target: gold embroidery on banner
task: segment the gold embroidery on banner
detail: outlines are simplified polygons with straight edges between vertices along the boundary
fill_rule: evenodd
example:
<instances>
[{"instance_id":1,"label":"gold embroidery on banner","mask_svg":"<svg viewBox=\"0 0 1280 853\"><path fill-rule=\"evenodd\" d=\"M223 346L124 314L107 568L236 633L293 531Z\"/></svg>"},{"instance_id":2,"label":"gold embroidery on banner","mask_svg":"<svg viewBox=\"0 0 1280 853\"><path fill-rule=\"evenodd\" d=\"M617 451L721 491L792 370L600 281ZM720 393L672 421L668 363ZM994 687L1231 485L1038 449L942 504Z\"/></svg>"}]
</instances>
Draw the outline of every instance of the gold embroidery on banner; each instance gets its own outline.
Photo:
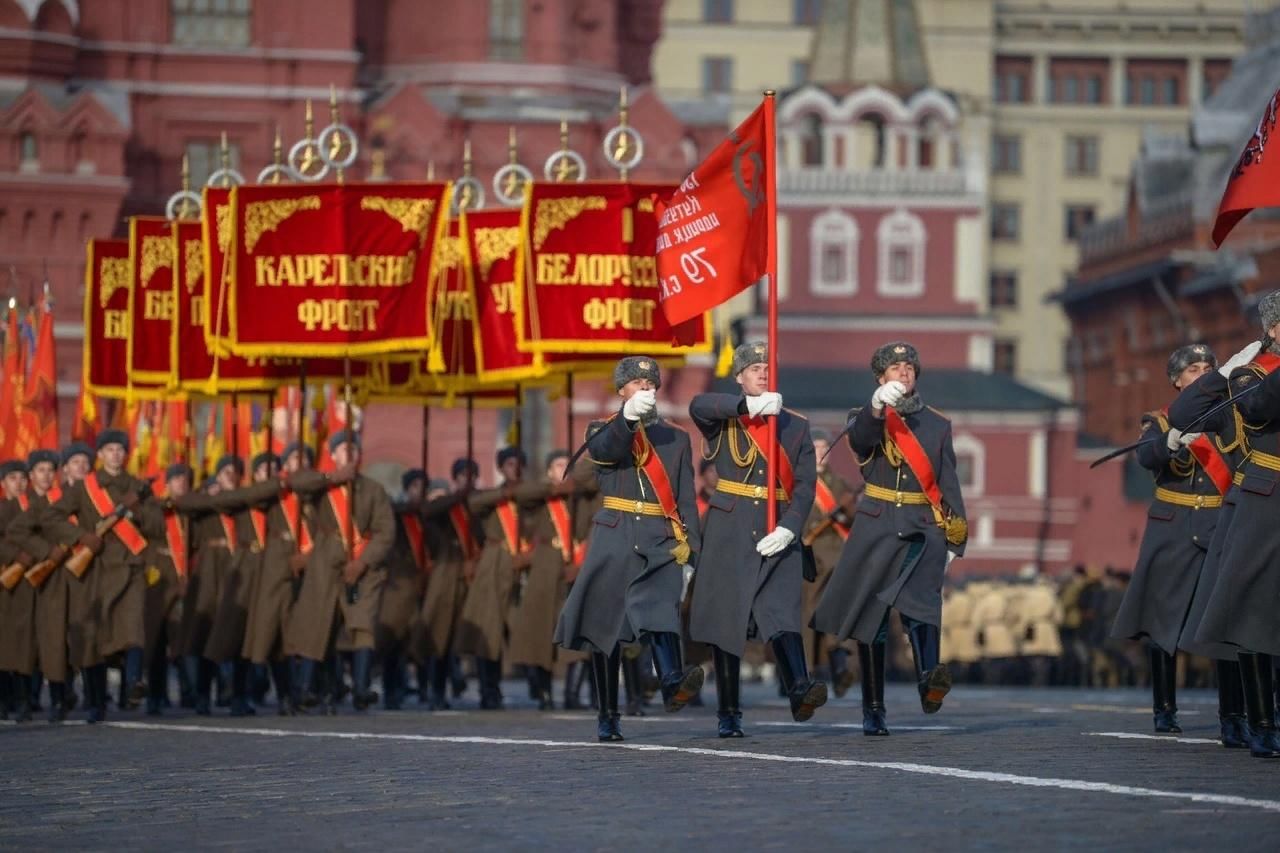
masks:
<instances>
[{"instance_id":1,"label":"gold embroidery on banner","mask_svg":"<svg viewBox=\"0 0 1280 853\"><path fill-rule=\"evenodd\" d=\"M274 230L286 220L301 210L319 210L321 206L320 196L311 195L297 198L248 203L245 207L245 248L247 252L252 252L260 238L267 232Z\"/></svg>"},{"instance_id":2,"label":"gold embroidery on banner","mask_svg":"<svg viewBox=\"0 0 1280 853\"><path fill-rule=\"evenodd\" d=\"M424 233L437 204L435 199L412 199L369 196L361 199L361 210L382 211L400 224L404 231Z\"/></svg>"},{"instance_id":3,"label":"gold embroidery on banner","mask_svg":"<svg viewBox=\"0 0 1280 853\"><path fill-rule=\"evenodd\" d=\"M105 308L116 291L122 289L127 289L129 285L129 260L124 258L108 258L103 260L101 266L99 287L100 291L99 299L101 307Z\"/></svg>"},{"instance_id":4,"label":"gold embroidery on banner","mask_svg":"<svg viewBox=\"0 0 1280 853\"><path fill-rule=\"evenodd\" d=\"M217 242L220 251L225 253L230 249L231 233L231 215L230 204L216 206L215 215Z\"/></svg>"},{"instance_id":5,"label":"gold embroidery on banner","mask_svg":"<svg viewBox=\"0 0 1280 853\"><path fill-rule=\"evenodd\" d=\"M650 213L654 213L654 203L653 199L647 198L642 198L637 201L636 209L641 212Z\"/></svg>"},{"instance_id":6,"label":"gold embroidery on banner","mask_svg":"<svg viewBox=\"0 0 1280 853\"><path fill-rule=\"evenodd\" d=\"M552 231L560 229L586 210L604 210L608 204L603 196L585 196L564 198L539 200L536 208L533 240L535 249L540 249Z\"/></svg>"},{"instance_id":7,"label":"gold embroidery on banner","mask_svg":"<svg viewBox=\"0 0 1280 853\"><path fill-rule=\"evenodd\" d=\"M494 263L509 257L514 249L519 245L520 236L518 227L508 227L504 228L479 228L475 230L475 243L477 251L479 269L482 279L487 277Z\"/></svg>"},{"instance_id":8,"label":"gold embroidery on banner","mask_svg":"<svg viewBox=\"0 0 1280 853\"><path fill-rule=\"evenodd\" d=\"M174 242L171 236L143 236L141 251L142 256L140 277L141 285L146 288L154 274L161 268L166 267L172 268L174 261Z\"/></svg>"},{"instance_id":9,"label":"gold embroidery on banner","mask_svg":"<svg viewBox=\"0 0 1280 853\"><path fill-rule=\"evenodd\" d=\"M435 243L432 262L434 270L439 274L462 266L465 249L462 236L445 236Z\"/></svg>"},{"instance_id":10,"label":"gold embroidery on banner","mask_svg":"<svg viewBox=\"0 0 1280 853\"><path fill-rule=\"evenodd\" d=\"M203 248L201 240L193 239L184 242L184 255L183 262L185 267L183 276L184 284L189 294L194 292L195 287L203 280Z\"/></svg>"}]
</instances>

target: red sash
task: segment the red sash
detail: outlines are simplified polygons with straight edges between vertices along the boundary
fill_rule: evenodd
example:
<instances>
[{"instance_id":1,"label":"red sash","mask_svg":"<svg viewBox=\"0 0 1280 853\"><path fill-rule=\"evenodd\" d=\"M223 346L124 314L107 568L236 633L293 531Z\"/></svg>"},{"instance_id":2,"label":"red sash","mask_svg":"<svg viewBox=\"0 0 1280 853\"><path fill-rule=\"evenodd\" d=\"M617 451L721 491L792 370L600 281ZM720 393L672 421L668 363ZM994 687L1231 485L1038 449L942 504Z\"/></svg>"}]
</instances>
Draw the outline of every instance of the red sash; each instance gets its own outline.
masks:
<instances>
[{"instance_id":1,"label":"red sash","mask_svg":"<svg viewBox=\"0 0 1280 853\"><path fill-rule=\"evenodd\" d=\"M352 520L351 527L355 539L354 543L348 542L348 524L350 517L350 504L349 493L345 486L333 486L328 491L328 498L331 509L337 521L338 534L342 541L345 550L350 553L352 559L359 559L363 553L368 543L363 534L355 528Z\"/></svg>"},{"instance_id":2,"label":"red sash","mask_svg":"<svg viewBox=\"0 0 1280 853\"><path fill-rule=\"evenodd\" d=\"M465 559L474 559L478 556L479 550L471 526L470 517L464 504L459 502L449 509L449 517L462 550Z\"/></svg>"},{"instance_id":3,"label":"red sash","mask_svg":"<svg viewBox=\"0 0 1280 853\"><path fill-rule=\"evenodd\" d=\"M559 548L564 561L575 566L581 566L585 558L586 548L586 542L575 542L572 535L572 525L569 511L565 499L561 498L553 498L547 501L548 512L559 543Z\"/></svg>"},{"instance_id":4,"label":"red sash","mask_svg":"<svg viewBox=\"0 0 1280 853\"><path fill-rule=\"evenodd\" d=\"M1204 471L1210 478L1220 495L1225 495L1232 485L1233 479L1233 473L1230 467L1219 452L1214 443L1207 435L1203 434L1186 446ZM1168 414L1168 406L1160 411L1166 418ZM1272 356L1279 365L1280 357Z\"/></svg>"},{"instance_id":5,"label":"red sash","mask_svg":"<svg viewBox=\"0 0 1280 853\"><path fill-rule=\"evenodd\" d=\"M423 527L417 515L411 512L405 512L401 516L407 538L416 564L420 571L430 574L431 566L430 557L426 550Z\"/></svg>"},{"instance_id":6,"label":"red sash","mask_svg":"<svg viewBox=\"0 0 1280 853\"><path fill-rule=\"evenodd\" d=\"M816 480L815 503L825 516L829 516L838 509L838 504L834 494L819 475ZM850 527L833 521L831 525L843 540L848 538L850 531Z\"/></svg>"},{"instance_id":7,"label":"red sash","mask_svg":"<svg viewBox=\"0 0 1280 853\"><path fill-rule=\"evenodd\" d=\"M1264 375L1268 375L1280 366L1280 356L1269 352L1264 352L1255 357L1252 364L1262 368Z\"/></svg>"},{"instance_id":8,"label":"red sash","mask_svg":"<svg viewBox=\"0 0 1280 853\"><path fill-rule=\"evenodd\" d=\"M768 438L768 428L766 420L762 417L754 418L747 416L741 416L739 420L742 426L761 453L766 453ZM791 462L780 442L777 456L778 462L778 483L790 500L794 485L794 473Z\"/></svg>"},{"instance_id":9,"label":"red sash","mask_svg":"<svg viewBox=\"0 0 1280 853\"><path fill-rule=\"evenodd\" d=\"M56 482L47 493L46 491L45 498L50 505L57 503L63 495L63 490L60 483ZM77 524L77 519L75 514L71 514L68 520L73 524Z\"/></svg>"},{"instance_id":10,"label":"red sash","mask_svg":"<svg viewBox=\"0 0 1280 853\"><path fill-rule=\"evenodd\" d=\"M226 543L228 549L234 551L238 546L238 536L234 516L229 514L219 514L219 520L223 530Z\"/></svg>"},{"instance_id":11,"label":"red sash","mask_svg":"<svg viewBox=\"0 0 1280 853\"><path fill-rule=\"evenodd\" d=\"M936 513L942 513L942 496L936 480L936 475L924 449L896 410L886 407L885 412L886 431L903 456L909 467L920 483L923 491Z\"/></svg>"},{"instance_id":12,"label":"red sash","mask_svg":"<svg viewBox=\"0 0 1280 853\"><path fill-rule=\"evenodd\" d=\"M267 535L267 515L266 511L255 508L250 508L250 517L257 544L259 548L265 548Z\"/></svg>"},{"instance_id":13,"label":"red sash","mask_svg":"<svg viewBox=\"0 0 1280 853\"><path fill-rule=\"evenodd\" d=\"M683 523L680 516L673 489L662 461L649 442L642 425L636 429L633 441L633 453L639 459L644 459L641 468L648 477L664 514L673 524L673 530L677 531L676 538L683 542Z\"/></svg>"},{"instance_id":14,"label":"red sash","mask_svg":"<svg viewBox=\"0 0 1280 853\"><path fill-rule=\"evenodd\" d=\"M182 517L174 510L164 510L166 533L166 538L172 562L176 572L179 576L185 578L188 574L188 553L186 533Z\"/></svg>"},{"instance_id":15,"label":"red sash","mask_svg":"<svg viewBox=\"0 0 1280 853\"><path fill-rule=\"evenodd\" d=\"M20 493L16 499L22 511L27 511L30 507L30 499L26 493Z\"/></svg>"},{"instance_id":16,"label":"red sash","mask_svg":"<svg viewBox=\"0 0 1280 853\"><path fill-rule=\"evenodd\" d=\"M527 544L521 539L520 534L518 511L513 501L504 501L496 506L495 510L501 526L509 553L513 555L529 550Z\"/></svg>"},{"instance_id":17,"label":"red sash","mask_svg":"<svg viewBox=\"0 0 1280 853\"><path fill-rule=\"evenodd\" d=\"M700 520L704 519L709 506L708 499L704 498L702 492L699 492L695 497L698 515Z\"/></svg>"},{"instance_id":18,"label":"red sash","mask_svg":"<svg viewBox=\"0 0 1280 853\"><path fill-rule=\"evenodd\" d=\"M134 556L140 555L147 546L147 541L135 525L129 519L121 517L114 525L111 531ZM114 508L112 500L99 482L95 471L85 478L84 483L87 495L99 516L105 519L111 515Z\"/></svg>"},{"instance_id":19,"label":"red sash","mask_svg":"<svg viewBox=\"0 0 1280 853\"><path fill-rule=\"evenodd\" d=\"M297 493L287 490L280 499L280 503L290 534L297 546L300 553L307 554L312 550L313 544L309 529L302 516L302 508Z\"/></svg>"}]
</instances>

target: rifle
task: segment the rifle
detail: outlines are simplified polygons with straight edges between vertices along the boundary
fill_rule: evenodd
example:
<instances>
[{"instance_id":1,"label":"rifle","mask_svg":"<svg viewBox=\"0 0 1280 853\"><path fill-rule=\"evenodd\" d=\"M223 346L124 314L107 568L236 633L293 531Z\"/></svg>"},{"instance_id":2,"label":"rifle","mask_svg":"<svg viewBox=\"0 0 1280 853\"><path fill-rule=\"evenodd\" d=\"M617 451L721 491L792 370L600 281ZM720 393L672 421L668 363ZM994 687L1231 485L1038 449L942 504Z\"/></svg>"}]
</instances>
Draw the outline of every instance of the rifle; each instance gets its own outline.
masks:
<instances>
[{"instance_id":1,"label":"rifle","mask_svg":"<svg viewBox=\"0 0 1280 853\"><path fill-rule=\"evenodd\" d=\"M27 568L19 562L15 561L4 568L0 575L0 586L9 591L13 590L22 579Z\"/></svg>"},{"instance_id":2,"label":"rifle","mask_svg":"<svg viewBox=\"0 0 1280 853\"><path fill-rule=\"evenodd\" d=\"M97 552L78 543L69 550L64 550L55 558L47 558L34 566L24 574L27 581L37 588L41 587L47 579L60 565L64 565L78 579L84 576ZM131 511L122 505L116 505L108 515L100 519L93 532L100 539L105 537L120 520L131 517ZM139 494L140 499L145 499L151 495L151 483L146 483Z\"/></svg>"}]
</instances>

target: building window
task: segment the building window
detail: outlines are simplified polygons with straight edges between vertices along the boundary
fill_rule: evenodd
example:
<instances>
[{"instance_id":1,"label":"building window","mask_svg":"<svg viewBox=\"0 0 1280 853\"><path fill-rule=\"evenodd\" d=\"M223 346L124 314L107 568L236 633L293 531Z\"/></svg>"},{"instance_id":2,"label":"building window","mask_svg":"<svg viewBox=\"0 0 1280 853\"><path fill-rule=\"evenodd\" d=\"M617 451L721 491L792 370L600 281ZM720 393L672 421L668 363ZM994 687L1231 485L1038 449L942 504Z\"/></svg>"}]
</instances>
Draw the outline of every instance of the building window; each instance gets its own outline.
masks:
<instances>
[{"instance_id":1,"label":"building window","mask_svg":"<svg viewBox=\"0 0 1280 853\"><path fill-rule=\"evenodd\" d=\"M1030 99L1030 83L1032 72L1032 61L1030 57L1006 56L996 56L993 79L994 85L994 99L1001 103L1027 103Z\"/></svg>"},{"instance_id":2,"label":"building window","mask_svg":"<svg viewBox=\"0 0 1280 853\"><path fill-rule=\"evenodd\" d=\"M793 60L791 64L791 83L793 87L799 87L808 81L809 77L810 63L806 60Z\"/></svg>"},{"instance_id":3,"label":"building window","mask_svg":"<svg viewBox=\"0 0 1280 853\"><path fill-rule=\"evenodd\" d=\"M793 23L798 26L811 26L818 24L820 8L820 0L793 0Z\"/></svg>"},{"instance_id":4,"label":"building window","mask_svg":"<svg viewBox=\"0 0 1280 853\"><path fill-rule=\"evenodd\" d=\"M732 90L732 61L730 57L712 56L703 58L703 94L729 94Z\"/></svg>"},{"instance_id":5,"label":"building window","mask_svg":"<svg viewBox=\"0 0 1280 853\"><path fill-rule=\"evenodd\" d=\"M1013 340L998 340L994 342L993 363L994 372L1007 375L1012 375L1016 374L1017 358L1017 342Z\"/></svg>"},{"instance_id":6,"label":"building window","mask_svg":"<svg viewBox=\"0 0 1280 853\"><path fill-rule=\"evenodd\" d=\"M1092 176L1097 175L1099 166L1099 141L1097 136L1067 136L1065 147L1065 171L1068 176Z\"/></svg>"},{"instance_id":7,"label":"building window","mask_svg":"<svg viewBox=\"0 0 1280 853\"><path fill-rule=\"evenodd\" d=\"M985 487L985 446L982 441L967 433L958 433L953 438L953 446L956 458L956 472L960 487L966 496L977 496L983 494Z\"/></svg>"},{"instance_id":8,"label":"building window","mask_svg":"<svg viewBox=\"0 0 1280 853\"><path fill-rule=\"evenodd\" d=\"M192 186L198 188L205 184L210 175L222 167L220 140L212 139L206 140L191 140L186 143L185 150L188 159ZM240 166L239 146L231 143L228 147L229 167L238 170Z\"/></svg>"},{"instance_id":9,"label":"building window","mask_svg":"<svg viewBox=\"0 0 1280 853\"><path fill-rule=\"evenodd\" d=\"M1020 226L1020 209L1016 203L997 202L992 204L991 211L991 239L1014 241L1019 240Z\"/></svg>"},{"instance_id":10,"label":"building window","mask_svg":"<svg viewBox=\"0 0 1280 853\"><path fill-rule=\"evenodd\" d=\"M489 0L489 58L494 60L517 61L523 59L524 21L524 0Z\"/></svg>"},{"instance_id":11,"label":"building window","mask_svg":"<svg viewBox=\"0 0 1280 853\"><path fill-rule=\"evenodd\" d=\"M822 117L815 113L809 113L804 118L804 136L802 142L802 162L804 166L819 167L824 165L824 133Z\"/></svg>"},{"instance_id":12,"label":"building window","mask_svg":"<svg viewBox=\"0 0 1280 853\"><path fill-rule=\"evenodd\" d=\"M19 145L19 159L22 164L33 164L38 163L39 155L37 138L34 133L27 131L20 134Z\"/></svg>"},{"instance_id":13,"label":"building window","mask_svg":"<svg viewBox=\"0 0 1280 853\"><path fill-rule=\"evenodd\" d=\"M1019 136L998 134L993 138L992 149L992 169L995 174L1021 174L1021 140Z\"/></svg>"},{"instance_id":14,"label":"building window","mask_svg":"<svg viewBox=\"0 0 1280 853\"><path fill-rule=\"evenodd\" d=\"M1081 231L1093 223L1095 219L1095 209L1093 205L1068 204L1065 208L1064 214L1065 228L1065 238L1069 241L1073 241L1079 238Z\"/></svg>"},{"instance_id":15,"label":"building window","mask_svg":"<svg viewBox=\"0 0 1280 853\"><path fill-rule=\"evenodd\" d=\"M923 293L926 233L921 219L905 210L900 209L882 218L877 228L878 268L877 292L889 296L915 296Z\"/></svg>"},{"instance_id":16,"label":"building window","mask_svg":"<svg viewBox=\"0 0 1280 853\"><path fill-rule=\"evenodd\" d=\"M817 296L849 296L857 292L857 264L859 235L856 222L846 213L836 210L828 210L815 218L810 229L812 292Z\"/></svg>"},{"instance_id":17,"label":"building window","mask_svg":"<svg viewBox=\"0 0 1280 853\"><path fill-rule=\"evenodd\" d=\"M1203 62L1201 94L1203 99L1210 97L1230 74L1232 62L1230 59L1210 59Z\"/></svg>"},{"instance_id":18,"label":"building window","mask_svg":"<svg viewBox=\"0 0 1280 853\"><path fill-rule=\"evenodd\" d=\"M193 46L246 47L251 43L251 26L252 12L250 0L170 0L172 40L175 44Z\"/></svg>"},{"instance_id":19,"label":"building window","mask_svg":"<svg viewBox=\"0 0 1280 853\"><path fill-rule=\"evenodd\" d=\"M989 300L992 308L1016 308L1018 303L1017 273L1011 271L999 272L993 271L989 278Z\"/></svg>"},{"instance_id":20,"label":"building window","mask_svg":"<svg viewBox=\"0 0 1280 853\"><path fill-rule=\"evenodd\" d=\"M1100 104L1102 101L1102 78L1097 75L1091 75L1086 79L1085 94L1085 103L1090 104Z\"/></svg>"},{"instance_id":21,"label":"building window","mask_svg":"<svg viewBox=\"0 0 1280 853\"><path fill-rule=\"evenodd\" d=\"M1181 103L1180 94L1180 81L1176 78L1171 77L1163 80L1163 103L1166 105L1176 105Z\"/></svg>"},{"instance_id":22,"label":"building window","mask_svg":"<svg viewBox=\"0 0 1280 853\"><path fill-rule=\"evenodd\" d=\"M703 0L703 21L713 23L731 23L734 18L734 5L733 0Z\"/></svg>"}]
</instances>

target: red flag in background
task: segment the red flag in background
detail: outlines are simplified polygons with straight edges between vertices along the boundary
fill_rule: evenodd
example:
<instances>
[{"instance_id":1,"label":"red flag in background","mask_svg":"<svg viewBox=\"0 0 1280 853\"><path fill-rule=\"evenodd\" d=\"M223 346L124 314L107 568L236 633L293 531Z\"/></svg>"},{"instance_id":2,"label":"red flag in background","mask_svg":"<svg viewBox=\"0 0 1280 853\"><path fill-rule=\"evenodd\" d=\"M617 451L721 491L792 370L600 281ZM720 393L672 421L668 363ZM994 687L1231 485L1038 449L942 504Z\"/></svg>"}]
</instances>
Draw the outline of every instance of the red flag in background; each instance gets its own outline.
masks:
<instances>
[{"instance_id":1,"label":"red flag in background","mask_svg":"<svg viewBox=\"0 0 1280 853\"><path fill-rule=\"evenodd\" d=\"M82 381L76 404L76 409L71 427L71 439L91 446L95 443L97 435L101 428L101 413L94 396L86 391L85 385Z\"/></svg>"},{"instance_id":2,"label":"red flag in background","mask_svg":"<svg viewBox=\"0 0 1280 853\"><path fill-rule=\"evenodd\" d=\"M19 441L23 446L22 453L27 454L36 449L54 449L58 447L55 347L52 310L47 301L42 299L37 336L30 374L27 379L20 418Z\"/></svg>"},{"instance_id":3,"label":"red flag in background","mask_svg":"<svg viewBox=\"0 0 1280 853\"><path fill-rule=\"evenodd\" d=\"M769 97L683 181L678 190L665 203L658 201L659 231L656 254L661 306L679 344L692 344L693 320L758 282L768 271L769 196L774 185L765 171L774 141L771 134L774 99Z\"/></svg>"},{"instance_id":4,"label":"red flag in background","mask_svg":"<svg viewBox=\"0 0 1280 853\"><path fill-rule=\"evenodd\" d=\"M328 442L329 437L343 431L345 427L345 405L340 388L334 387L329 389L328 399L324 421L317 432L317 470L327 472L335 470L335 464L330 453Z\"/></svg>"},{"instance_id":5,"label":"red flag in background","mask_svg":"<svg viewBox=\"0 0 1280 853\"><path fill-rule=\"evenodd\" d=\"M1213 227L1212 240L1215 247L1219 247L1236 224L1255 208L1280 206L1280 149L1268 151L1270 139L1276 128L1279 91L1269 100L1256 127L1229 176Z\"/></svg>"},{"instance_id":6,"label":"red flag in background","mask_svg":"<svg viewBox=\"0 0 1280 853\"><path fill-rule=\"evenodd\" d=\"M15 301L10 299L4 343L3 376L0 380L0 457L6 459L14 457L18 441L19 421L19 405L24 396L25 369L18 314Z\"/></svg>"}]
</instances>

